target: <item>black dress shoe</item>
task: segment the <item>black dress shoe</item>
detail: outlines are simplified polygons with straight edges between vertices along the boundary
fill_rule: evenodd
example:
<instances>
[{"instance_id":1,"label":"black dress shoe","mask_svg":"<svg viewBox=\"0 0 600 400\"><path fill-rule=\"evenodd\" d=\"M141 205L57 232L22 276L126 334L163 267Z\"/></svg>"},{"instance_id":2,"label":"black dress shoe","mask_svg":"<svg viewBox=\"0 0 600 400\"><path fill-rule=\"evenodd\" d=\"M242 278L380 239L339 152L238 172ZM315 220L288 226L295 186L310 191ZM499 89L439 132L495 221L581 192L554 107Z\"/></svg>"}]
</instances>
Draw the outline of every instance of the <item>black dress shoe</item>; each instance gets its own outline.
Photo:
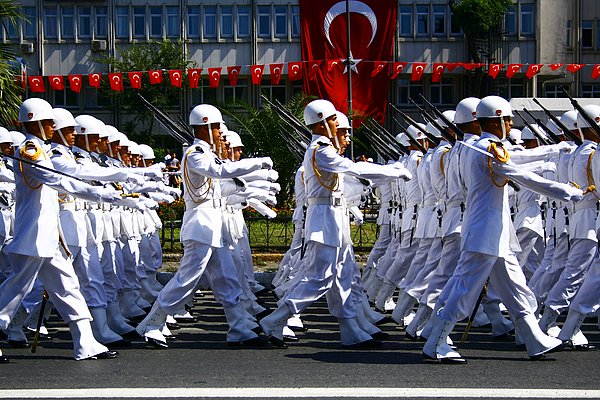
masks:
<instances>
[{"instance_id":1,"label":"black dress shoe","mask_svg":"<svg viewBox=\"0 0 600 400\"><path fill-rule=\"evenodd\" d=\"M461 357L453 357L435 358L428 355L424 353L422 353L422 355L425 360L429 360L439 362L443 364L456 364L454 365L462 364L466 364L467 360Z\"/></svg>"},{"instance_id":2,"label":"black dress shoe","mask_svg":"<svg viewBox=\"0 0 600 400\"><path fill-rule=\"evenodd\" d=\"M341 348L346 349L374 349L383 347L383 342L380 341L375 339L372 339L349 345L341 345Z\"/></svg>"},{"instance_id":3,"label":"black dress shoe","mask_svg":"<svg viewBox=\"0 0 600 400\"><path fill-rule=\"evenodd\" d=\"M379 326L385 324L395 322L392 318L388 316L384 316L384 317L374 323L375 326Z\"/></svg>"},{"instance_id":4,"label":"black dress shoe","mask_svg":"<svg viewBox=\"0 0 600 400\"><path fill-rule=\"evenodd\" d=\"M420 337L418 335L414 335L414 336L407 332L405 332L405 339L412 341L416 341L419 340Z\"/></svg>"},{"instance_id":5,"label":"black dress shoe","mask_svg":"<svg viewBox=\"0 0 600 400\"><path fill-rule=\"evenodd\" d=\"M138 323L142 321L146 316L147 315L139 315L141 316L128 317L127 319L132 322L136 322Z\"/></svg>"},{"instance_id":6,"label":"black dress shoe","mask_svg":"<svg viewBox=\"0 0 600 400\"><path fill-rule=\"evenodd\" d=\"M4 363L8 363L9 361L9 360L6 356L2 355L1 357L0 355L0 364Z\"/></svg>"},{"instance_id":7,"label":"black dress shoe","mask_svg":"<svg viewBox=\"0 0 600 400\"><path fill-rule=\"evenodd\" d=\"M28 341L24 341L8 340L8 343L10 347L15 348L28 348L31 346L29 342Z\"/></svg>"},{"instance_id":8,"label":"black dress shoe","mask_svg":"<svg viewBox=\"0 0 600 400\"><path fill-rule=\"evenodd\" d=\"M268 308L256 314L255 317L258 320L260 320L268 315L273 311Z\"/></svg>"},{"instance_id":9,"label":"black dress shoe","mask_svg":"<svg viewBox=\"0 0 600 400\"><path fill-rule=\"evenodd\" d=\"M142 308L143 311L147 314L151 311L152 307L151 305L150 307Z\"/></svg>"},{"instance_id":10,"label":"black dress shoe","mask_svg":"<svg viewBox=\"0 0 600 400\"><path fill-rule=\"evenodd\" d=\"M258 297L259 296L267 294L270 290L270 289L266 288L266 287L262 289L257 292L254 292L254 295Z\"/></svg>"},{"instance_id":11,"label":"black dress shoe","mask_svg":"<svg viewBox=\"0 0 600 400\"><path fill-rule=\"evenodd\" d=\"M168 343L167 345L166 341L162 341L157 339L145 337L145 340L147 344L151 347L157 348L161 349L168 348Z\"/></svg>"},{"instance_id":12,"label":"black dress shoe","mask_svg":"<svg viewBox=\"0 0 600 400\"><path fill-rule=\"evenodd\" d=\"M295 336L283 335L284 342L299 342L300 339L299 338Z\"/></svg>"},{"instance_id":13,"label":"black dress shoe","mask_svg":"<svg viewBox=\"0 0 600 400\"><path fill-rule=\"evenodd\" d=\"M108 347L113 348L125 348L130 347L133 345L132 344L129 340L121 339L123 340L119 340L112 342L106 343L102 343Z\"/></svg>"},{"instance_id":14,"label":"black dress shoe","mask_svg":"<svg viewBox=\"0 0 600 400\"><path fill-rule=\"evenodd\" d=\"M257 337L255 338L249 339L241 341L235 342L228 342L226 343L230 346L239 347L264 347L268 344L267 340L263 337Z\"/></svg>"},{"instance_id":15,"label":"black dress shoe","mask_svg":"<svg viewBox=\"0 0 600 400\"><path fill-rule=\"evenodd\" d=\"M193 323L197 322L197 320L196 318L192 316L193 317L174 317L174 318L177 322L178 323Z\"/></svg>"},{"instance_id":16,"label":"black dress shoe","mask_svg":"<svg viewBox=\"0 0 600 400\"><path fill-rule=\"evenodd\" d=\"M496 341L503 341L512 340L512 333L510 333L515 331L511 331L499 335L493 336L492 337L493 340Z\"/></svg>"},{"instance_id":17,"label":"black dress shoe","mask_svg":"<svg viewBox=\"0 0 600 400\"><path fill-rule=\"evenodd\" d=\"M597 347L593 345L588 343L589 344L584 344L574 345L571 340L563 342L565 346L568 346L573 348L573 350L578 351L595 351Z\"/></svg>"},{"instance_id":18,"label":"black dress shoe","mask_svg":"<svg viewBox=\"0 0 600 400\"><path fill-rule=\"evenodd\" d=\"M257 327L251 329L252 331L258 335L259 335L264 332L263 331L259 324Z\"/></svg>"},{"instance_id":19,"label":"black dress shoe","mask_svg":"<svg viewBox=\"0 0 600 400\"><path fill-rule=\"evenodd\" d=\"M380 331L371 335L373 339L379 340L383 340L388 339L390 335L388 333L381 331Z\"/></svg>"},{"instance_id":20,"label":"black dress shoe","mask_svg":"<svg viewBox=\"0 0 600 400\"><path fill-rule=\"evenodd\" d=\"M173 330L178 330L180 329L180 325L176 324L178 323L173 323L167 322L166 325L168 329Z\"/></svg>"},{"instance_id":21,"label":"black dress shoe","mask_svg":"<svg viewBox=\"0 0 600 400\"><path fill-rule=\"evenodd\" d=\"M292 326L288 326L289 329L296 333L303 332L309 331L308 330L308 328L303 326L302 327Z\"/></svg>"},{"instance_id":22,"label":"black dress shoe","mask_svg":"<svg viewBox=\"0 0 600 400\"><path fill-rule=\"evenodd\" d=\"M139 340L143 339L143 335L142 337L135 329L131 331L120 335L123 339L132 340Z\"/></svg>"},{"instance_id":23,"label":"black dress shoe","mask_svg":"<svg viewBox=\"0 0 600 400\"><path fill-rule=\"evenodd\" d=\"M108 350L110 351L103 352L90 357L83 359L86 360L106 359L113 359L118 357L119 353L116 351L112 351Z\"/></svg>"},{"instance_id":24,"label":"black dress shoe","mask_svg":"<svg viewBox=\"0 0 600 400\"><path fill-rule=\"evenodd\" d=\"M267 336L268 341L274 346L278 348L282 348L283 349L288 348L288 347L284 340L277 338L273 336L269 335L270 336Z\"/></svg>"}]
</instances>

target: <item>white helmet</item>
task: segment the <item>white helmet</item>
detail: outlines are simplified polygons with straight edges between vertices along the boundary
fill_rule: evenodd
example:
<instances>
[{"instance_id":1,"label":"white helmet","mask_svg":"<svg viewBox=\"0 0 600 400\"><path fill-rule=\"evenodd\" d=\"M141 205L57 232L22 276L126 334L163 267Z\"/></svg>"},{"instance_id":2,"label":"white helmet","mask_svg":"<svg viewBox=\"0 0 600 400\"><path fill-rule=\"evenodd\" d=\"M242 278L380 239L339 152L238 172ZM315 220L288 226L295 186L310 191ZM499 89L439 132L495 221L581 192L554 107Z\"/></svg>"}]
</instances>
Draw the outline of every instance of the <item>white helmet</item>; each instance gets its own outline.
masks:
<instances>
[{"instance_id":1,"label":"white helmet","mask_svg":"<svg viewBox=\"0 0 600 400\"><path fill-rule=\"evenodd\" d=\"M309 126L314 124L325 120L333 115L335 115L337 111L331 102L323 99L318 99L310 102L305 108L303 114L305 125Z\"/></svg>"},{"instance_id":2,"label":"white helmet","mask_svg":"<svg viewBox=\"0 0 600 400\"><path fill-rule=\"evenodd\" d=\"M54 108L53 110L54 114L54 118L53 118L55 126L53 129L58 130L62 129L66 127L76 127L79 125L73 116L71 112L63 108Z\"/></svg>"},{"instance_id":3,"label":"white helmet","mask_svg":"<svg viewBox=\"0 0 600 400\"><path fill-rule=\"evenodd\" d=\"M338 124L338 129L351 129L350 125L349 120L346 115L341 112L336 110Z\"/></svg>"},{"instance_id":4,"label":"white helmet","mask_svg":"<svg viewBox=\"0 0 600 400\"><path fill-rule=\"evenodd\" d=\"M428 122L426 126L426 131L434 136L438 138L441 138L441 132L434 126L432 122Z\"/></svg>"},{"instance_id":5,"label":"white helmet","mask_svg":"<svg viewBox=\"0 0 600 400\"><path fill-rule=\"evenodd\" d=\"M408 146L410 145L407 134L403 132L396 135L395 139L402 145L404 146Z\"/></svg>"},{"instance_id":6,"label":"white helmet","mask_svg":"<svg viewBox=\"0 0 600 400\"><path fill-rule=\"evenodd\" d=\"M476 109L476 115L477 119L492 118L500 118L508 116L513 117L512 108L507 100L501 97L497 96L487 96L481 100Z\"/></svg>"},{"instance_id":7,"label":"white helmet","mask_svg":"<svg viewBox=\"0 0 600 400\"><path fill-rule=\"evenodd\" d=\"M29 98L22 103L19 109L19 122L30 122L46 120L54 120L54 113L51 105L46 100L39 98Z\"/></svg>"},{"instance_id":8,"label":"white helmet","mask_svg":"<svg viewBox=\"0 0 600 400\"><path fill-rule=\"evenodd\" d=\"M590 104L583 107L583 111L597 124L595 125L600 125L600 106L594 104ZM591 126L582 115L578 114L577 119L577 124L578 128L591 128Z\"/></svg>"},{"instance_id":9,"label":"white helmet","mask_svg":"<svg viewBox=\"0 0 600 400\"><path fill-rule=\"evenodd\" d=\"M89 135L93 134L100 135L104 130L104 124L100 121L94 117L90 115L81 115L74 118L77 124L76 129L78 135Z\"/></svg>"},{"instance_id":10,"label":"white helmet","mask_svg":"<svg viewBox=\"0 0 600 400\"><path fill-rule=\"evenodd\" d=\"M224 123L222 115L220 111L214 106L207 104L201 104L194 107L190 113L189 118L189 125L194 126L206 125L214 123Z\"/></svg>"},{"instance_id":11,"label":"white helmet","mask_svg":"<svg viewBox=\"0 0 600 400\"><path fill-rule=\"evenodd\" d=\"M446 119L452 123L454 123L454 121L456 113L454 110L447 110L442 113L442 114L445 118ZM435 121L443 128L448 128L448 124L446 124L442 118L439 118Z\"/></svg>"},{"instance_id":12,"label":"white helmet","mask_svg":"<svg viewBox=\"0 0 600 400\"><path fill-rule=\"evenodd\" d=\"M244 147L244 145L242 142L240 135L236 132L229 130L225 133L225 139L229 142L230 148L240 147Z\"/></svg>"},{"instance_id":13,"label":"white helmet","mask_svg":"<svg viewBox=\"0 0 600 400\"><path fill-rule=\"evenodd\" d=\"M560 120L568 129L572 131L577 129L577 119L578 113L576 110L572 110L564 113L560 118Z\"/></svg>"},{"instance_id":14,"label":"white helmet","mask_svg":"<svg viewBox=\"0 0 600 400\"><path fill-rule=\"evenodd\" d=\"M477 115L476 110L481 100L478 98L473 97L469 97L462 100L457 104L456 108L456 112L454 118L454 124L463 124L471 122L477 120Z\"/></svg>"},{"instance_id":15,"label":"white helmet","mask_svg":"<svg viewBox=\"0 0 600 400\"><path fill-rule=\"evenodd\" d=\"M522 131L518 129L514 128L511 128L509 132L509 137L513 140L515 144L521 144L523 143L522 136Z\"/></svg>"},{"instance_id":16,"label":"white helmet","mask_svg":"<svg viewBox=\"0 0 600 400\"><path fill-rule=\"evenodd\" d=\"M419 129L412 125L408 126L407 130L409 134L411 134L414 138L419 140L424 139L422 140L427 139L427 138L422 131L426 129L426 125L425 125L421 123L417 123L417 125L421 128Z\"/></svg>"},{"instance_id":17,"label":"white helmet","mask_svg":"<svg viewBox=\"0 0 600 400\"><path fill-rule=\"evenodd\" d=\"M5 128L4 127L0 127L0 143L12 143L12 136L9 131Z\"/></svg>"},{"instance_id":18,"label":"white helmet","mask_svg":"<svg viewBox=\"0 0 600 400\"><path fill-rule=\"evenodd\" d=\"M105 125L104 129L108 134L108 139L109 143L116 142L120 141L121 138L120 133L114 126L110 125Z\"/></svg>"},{"instance_id":19,"label":"white helmet","mask_svg":"<svg viewBox=\"0 0 600 400\"><path fill-rule=\"evenodd\" d=\"M155 159L155 155L153 150L149 145L143 144L139 144L140 151L142 158L147 160L154 159Z\"/></svg>"},{"instance_id":20,"label":"white helmet","mask_svg":"<svg viewBox=\"0 0 600 400\"><path fill-rule=\"evenodd\" d=\"M26 140L26 136L22 133L17 131L11 131L9 132L12 138L12 142L14 147L18 147L20 145Z\"/></svg>"},{"instance_id":21,"label":"white helmet","mask_svg":"<svg viewBox=\"0 0 600 400\"><path fill-rule=\"evenodd\" d=\"M526 127L524 127L521 133L521 138L523 141L526 140L530 140L537 139L536 135L532 131L527 125ZM535 133L539 136L544 137L546 136L544 132L540 129L539 125L535 124L531 124L531 126L535 131Z\"/></svg>"},{"instance_id":22,"label":"white helmet","mask_svg":"<svg viewBox=\"0 0 600 400\"><path fill-rule=\"evenodd\" d=\"M129 147L132 142L129 140L125 134L119 131L118 133L120 145L122 147Z\"/></svg>"},{"instance_id":23,"label":"white helmet","mask_svg":"<svg viewBox=\"0 0 600 400\"><path fill-rule=\"evenodd\" d=\"M128 148L129 152L133 155L141 155L141 151L140 146L136 143L132 141L129 141L129 145Z\"/></svg>"}]
</instances>

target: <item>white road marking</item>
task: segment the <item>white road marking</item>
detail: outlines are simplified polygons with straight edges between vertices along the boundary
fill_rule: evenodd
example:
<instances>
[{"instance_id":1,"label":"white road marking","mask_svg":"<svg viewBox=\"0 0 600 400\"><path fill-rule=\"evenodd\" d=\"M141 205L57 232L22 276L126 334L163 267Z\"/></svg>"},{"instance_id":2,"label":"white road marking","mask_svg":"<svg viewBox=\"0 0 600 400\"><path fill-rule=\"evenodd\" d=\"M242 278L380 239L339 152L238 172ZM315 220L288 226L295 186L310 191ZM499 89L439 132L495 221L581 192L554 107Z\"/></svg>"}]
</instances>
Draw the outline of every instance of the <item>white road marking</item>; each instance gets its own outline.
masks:
<instances>
[{"instance_id":1,"label":"white road marking","mask_svg":"<svg viewBox=\"0 0 600 400\"><path fill-rule=\"evenodd\" d=\"M0 398L26 399L43 398L194 398L200 397L205 398L341 398L504 398L527 399L539 398L550 399L560 398L577 399L595 399L600 398L600 390L548 389L466 388L316 388L166 388L97 388L75 389L24 389L0 390Z\"/></svg>"}]
</instances>

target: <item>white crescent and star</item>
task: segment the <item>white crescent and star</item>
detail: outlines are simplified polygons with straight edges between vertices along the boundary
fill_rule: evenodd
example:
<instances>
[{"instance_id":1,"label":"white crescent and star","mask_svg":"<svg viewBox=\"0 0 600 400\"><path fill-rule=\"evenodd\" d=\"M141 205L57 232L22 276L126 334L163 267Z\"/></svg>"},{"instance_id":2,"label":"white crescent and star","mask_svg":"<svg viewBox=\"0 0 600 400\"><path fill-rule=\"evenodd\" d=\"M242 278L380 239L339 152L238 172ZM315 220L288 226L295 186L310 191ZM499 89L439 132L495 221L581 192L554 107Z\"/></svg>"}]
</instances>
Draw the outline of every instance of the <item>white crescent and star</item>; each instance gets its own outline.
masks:
<instances>
[{"instance_id":1,"label":"white crescent and star","mask_svg":"<svg viewBox=\"0 0 600 400\"><path fill-rule=\"evenodd\" d=\"M253 73L254 74L258 76L259 75L262 73L262 69L257 67L258 68L254 68Z\"/></svg>"},{"instance_id":2,"label":"white crescent and star","mask_svg":"<svg viewBox=\"0 0 600 400\"><path fill-rule=\"evenodd\" d=\"M292 68L292 72L296 73L299 72L300 68L300 66L296 64L294 64L293 66L292 64L291 70Z\"/></svg>"},{"instance_id":3,"label":"white crescent and star","mask_svg":"<svg viewBox=\"0 0 600 400\"><path fill-rule=\"evenodd\" d=\"M274 68L273 72L276 74L280 74L281 72L281 68L279 67L275 67L277 68Z\"/></svg>"},{"instance_id":4,"label":"white crescent and star","mask_svg":"<svg viewBox=\"0 0 600 400\"><path fill-rule=\"evenodd\" d=\"M377 31L377 19L373 10L366 4L360 1L349 1L349 13L357 13L363 15L369 20L372 29L371 36L367 48L373 41ZM346 13L346 1L340 1L332 6L325 15L324 22L324 30L326 38L332 47L334 47L330 38L330 28L333 21L338 16Z\"/></svg>"},{"instance_id":5,"label":"white crescent and star","mask_svg":"<svg viewBox=\"0 0 600 400\"><path fill-rule=\"evenodd\" d=\"M239 73L238 69L232 69L230 73L232 74L230 75L238 75Z\"/></svg>"},{"instance_id":6,"label":"white crescent and star","mask_svg":"<svg viewBox=\"0 0 600 400\"><path fill-rule=\"evenodd\" d=\"M213 71L211 74L211 78L218 79L220 75L221 74L217 71Z\"/></svg>"}]
</instances>

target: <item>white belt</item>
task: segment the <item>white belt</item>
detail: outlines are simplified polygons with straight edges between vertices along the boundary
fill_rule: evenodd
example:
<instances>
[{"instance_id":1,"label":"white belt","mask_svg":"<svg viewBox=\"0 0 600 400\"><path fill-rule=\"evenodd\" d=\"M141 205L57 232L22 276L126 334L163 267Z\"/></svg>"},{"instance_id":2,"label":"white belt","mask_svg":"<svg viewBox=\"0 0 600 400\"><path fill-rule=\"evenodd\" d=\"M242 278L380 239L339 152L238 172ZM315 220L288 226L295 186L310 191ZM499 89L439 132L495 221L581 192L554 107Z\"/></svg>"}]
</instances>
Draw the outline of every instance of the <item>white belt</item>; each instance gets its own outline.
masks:
<instances>
[{"instance_id":1,"label":"white belt","mask_svg":"<svg viewBox=\"0 0 600 400\"><path fill-rule=\"evenodd\" d=\"M449 210L455 207L458 207L462 205L460 204L464 204L464 199L455 199L446 203L446 210Z\"/></svg>"},{"instance_id":2,"label":"white belt","mask_svg":"<svg viewBox=\"0 0 600 400\"><path fill-rule=\"evenodd\" d=\"M81 204L77 204L76 202L61 202L60 204L59 202L60 210L62 210L77 211L85 209L85 205Z\"/></svg>"},{"instance_id":3,"label":"white belt","mask_svg":"<svg viewBox=\"0 0 600 400\"><path fill-rule=\"evenodd\" d=\"M204 208L213 208L218 209L223 208L226 204L225 199L219 198L211 198L204 200L201 204L197 205L197 207Z\"/></svg>"},{"instance_id":4,"label":"white belt","mask_svg":"<svg viewBox=\"0 0 600 400\"><path fill-rule=\"evenodd\" d=\"M338 206L344 206L346 201L342 198L336 197L310 197L306 199L309 206L312 205L330 205L335 207Z\"/></svg>"},{"instance_id":5,"label":"white belt","mask_svg":"<svg viewBox=\"0 0 600 400\"><path fill-rule=\"evenodd\" d=\"M584 209L595 208L597 207L598 202L596 201L582 201L584 202L577 203L573 205L573 212L576 212Z\"/></svg>"},{"instance_id":6,"label":"white belt","mask_svg":"<svg viewBox=\"0 0 600 400\"><path fill-rule=\"evenodd\" d=\"M530 207L532 207L536 206L540 209L541 205L539 201L534 200L532 201L526 202L521 204L517 204L517 209L518 211L522 211Z\"/></svg>"},{"instance_id":7,"label":"white belt","mask_svg":"<svg viewBox=\"0 0 600 400\"><path fill-rule=\"evenodd\" d=\"M436 204L436 199L428 199L423 203L423 207L428 207L435 206Z\"/></svg>"}]
</instances>

